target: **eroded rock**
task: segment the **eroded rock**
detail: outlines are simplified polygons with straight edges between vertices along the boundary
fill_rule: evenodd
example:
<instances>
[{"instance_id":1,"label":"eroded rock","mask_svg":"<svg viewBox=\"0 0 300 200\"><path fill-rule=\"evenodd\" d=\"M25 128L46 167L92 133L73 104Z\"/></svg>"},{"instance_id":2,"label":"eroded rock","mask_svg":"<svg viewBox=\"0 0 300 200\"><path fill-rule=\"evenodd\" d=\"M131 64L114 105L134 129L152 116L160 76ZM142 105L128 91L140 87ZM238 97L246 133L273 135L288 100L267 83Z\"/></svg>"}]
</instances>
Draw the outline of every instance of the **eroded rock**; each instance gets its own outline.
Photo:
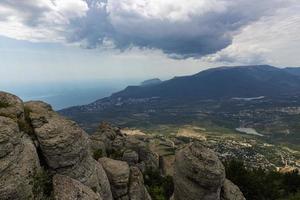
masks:
<instances>
[{"instance_id":1,"label":"eroded rock","mask_svg":"<svg viewBox=\"0 0 300 200\"><path fill-rule=\"evenodd\" d=\"M122 160L126 162L130 165L134 165L138 163L139 161L139 155L135 151L128 149L129 150L125 150L123 154Z\"/></svg>"},{"instance_id":2,"label":"eroded rock","mask_svg":"<svg viewBox=\"0 0 300 200\"><path fill-rule=\"evenodd\" d=\"M34 176L40 169L39 159L34 145L28 136L23 134L19 129L18 124L12 119L5 117L0 116L0 200L9 199L13 199L20 200L33 198L34 194L33 193L32 182Z\"/></svg>"},{"instance_id":3,"label":"eroded rock","mask_svg":"<svg viewBox=\"0 0 300 200\"><path fill-rule=\"evenodd\" d=\"M176 157L174 173L174 187L175 185L174 196L175 200L194 200L198 199L205 200L219 200L220 196L221 188L224 182L225 178L225 171L224 167L221 162L216 155L216 154L199 143L195 142L176 153Z\"/></svg>"},{"instance_id":4,"label":"eroded rock","mask_svg":"<svg viewBox=\"0 0 300 200\"><path fill-rule=\"evenodd\" d=\"M106 200L111 200L112 196L108 179L101 165L97 161L93 159L89 147L89 137L76 123L58 115L56 112L54 112L48 104L41 102L29 102L24 105L30 110L29 116L42 153L49 169L56 173L68 176L79 181L89 187L95 189L95 191L100 193L102 198Z\"/></svg>"},{"instance_id":5,"label":"eroded rock","mask_svg":"<svg viewBox=\"0 0 300 200\"><path fill-rule=\"evenodd\" d=\"M111 185L111 188L114 199L129 199L128 196L128 187L130 172L129 166L126 162L115 160L108 158L100 158L99 161L102 165L108 177L109 181Z\"/></svg>"},{"instance_id":6,"label":"eroded rock","mask_svg":"<svg viewBox=\"0 0 300 200\"><path fill-rule=\"evenodd\" d=\"M4 92L0 92L0 116L4 116L15 120L16 122L19 118L20 119L24 120L24 109L22 100L18 97L12 94L11 94Z\"/></svg>"},{"instance_id":7,"label":"eroded rock","mask_svg":"<svg viewBox=\"0 0 300 200\"><path fill-rule=\"evenodd\" d=\"M146 188L145 189L143 175L139 169L140 168L134 167L130 167L130 171L129 190L129 194L130 200L151 200L151 198Z\"/></svg>"},{"instance_id":8,"label":"eroded rock","mask_svg":"<svg viewBox=\"0 0 300 200\"><path fill-rule=\"evenodd\" d=\"M246 200L239 188L229 180L227 179L225 179L224 184L222 188L222 192L221 199L224 200Z\"/></svg>"},{"instance_id":9,"label":"eroded rock","mask_svg":"<svg viewBox=\"0 0 300 200\"><path fill-rule=\"evenodd\" d=\"M100 195L96 193L90 188L78 181L69 177L61 175L55 175L53 178L53 187L54 199L57 200L103 200Z\"/></svg>"}]
</instances>

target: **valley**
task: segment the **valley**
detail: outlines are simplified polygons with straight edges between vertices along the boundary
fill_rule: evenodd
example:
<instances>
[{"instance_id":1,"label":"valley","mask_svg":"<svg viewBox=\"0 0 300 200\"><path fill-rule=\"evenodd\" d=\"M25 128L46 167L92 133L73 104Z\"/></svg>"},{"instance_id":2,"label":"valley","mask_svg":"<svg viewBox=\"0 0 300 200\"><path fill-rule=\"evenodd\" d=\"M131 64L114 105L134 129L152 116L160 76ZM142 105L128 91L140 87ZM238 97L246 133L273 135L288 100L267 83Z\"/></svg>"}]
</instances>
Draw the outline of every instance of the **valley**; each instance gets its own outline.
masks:
<instances>
[{"instance_id":1,"label":"valley","mask_svg":"<svg viewBox=\"0 0 300 200\"><path fill-rule=\"evenodd\" d=\"M179 144L178 149L181 145L196 139L216 152L223 161L234 159L242 160L251 168L258 168L278 170L286 167L299 168L300 152L300 94L296 89L295 81L300 83L300 77L269 66L257 66L255 67L247 67L219 68L205 71L193 76L172 79L168 81L139 86L129 86L124 90L107 97L86 105L73 107L59 111L59 113L75 121L89 133L93 133L98 126L99 122L104 121L111 123L134 134L144 134L153 136L157 144L157 149L163 149L157 153L164 155L167 147L167 156L174 156L174 144ZM210 91L200 89L204 80L216 80L217 76L220 80L209 86ZM280 82L284 82L287 87L285 91L276 90L277 85L273 85L272 81L275 77ZM233 76L242 75L244 79L238 79L235 84L228 84ZM266 95L263 88L257 89L259 81L267 88ZM228 92L223 96L225 90L234 91L230 97ZM278 78L278 71L286 75ZM249 89L255 86L256 92ZM195 88L189 91L185 88ZM205 95L199 97L199 93ZM240 90L243 85L244 89Z\"/></svg>"}]
</instances>

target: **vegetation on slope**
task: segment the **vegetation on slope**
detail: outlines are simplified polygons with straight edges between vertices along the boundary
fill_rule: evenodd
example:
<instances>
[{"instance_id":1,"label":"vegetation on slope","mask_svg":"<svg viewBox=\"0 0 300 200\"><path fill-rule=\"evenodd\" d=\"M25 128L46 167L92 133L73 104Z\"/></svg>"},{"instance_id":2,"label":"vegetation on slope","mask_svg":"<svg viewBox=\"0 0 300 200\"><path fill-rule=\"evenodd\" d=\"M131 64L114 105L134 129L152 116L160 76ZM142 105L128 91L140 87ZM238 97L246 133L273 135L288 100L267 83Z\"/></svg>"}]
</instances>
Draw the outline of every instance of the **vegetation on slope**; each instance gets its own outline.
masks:
<instances>
[{"instance_id":1,"label":"vegetation on slope","mask_svg":"<svg viewBox=\"0 0 300 200\"><path fill-rule=\"evenodd\" d=\"M265 171L261 169L247 169L245 165L241 162L234 160L225 163L226 173L227 178L237 185L238 185L241 190L246 198L246 199L257 200L291 200L300 199L300 176L297 171L295 172L283 174L278 172L272 171Z\"/></svg>"},{"instance_id":2,"label":"vegetation on slope","mask_svg":"<svg viewBox=\"0 0 300 200\"><path fill-rule=\"evenodd\" d=\"M160 170L156 170L148 169L144 174L144 178L145 184L149 193L153 200L169 200L172 195L174 191L173 178L170 176L162 176L159 171Z\"/></svg>"}]
</instances>

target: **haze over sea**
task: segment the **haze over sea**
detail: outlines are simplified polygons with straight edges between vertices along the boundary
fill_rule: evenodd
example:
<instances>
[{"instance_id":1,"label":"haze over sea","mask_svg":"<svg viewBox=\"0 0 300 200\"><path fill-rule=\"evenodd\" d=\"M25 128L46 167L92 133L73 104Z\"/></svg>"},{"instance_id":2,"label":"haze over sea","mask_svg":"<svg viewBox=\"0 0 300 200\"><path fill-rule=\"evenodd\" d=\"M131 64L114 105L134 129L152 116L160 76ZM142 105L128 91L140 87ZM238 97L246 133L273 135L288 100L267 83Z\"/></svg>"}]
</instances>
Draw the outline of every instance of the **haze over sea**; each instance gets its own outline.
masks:
<instances>
[{"instance_id":1,"label":"haze over sea","mask_svg":"<svg viewBox=\"0 0 300 200\"><path fill-rule=\"evenodd\" d=\"M139 84L142 80L133 79L127 80L105 79L107 80L101 79L103 80L79 81L57 82L42 82L20 83L1 83L0 90L12 93L20 97L25 101L34 100L39 100L44 101L52 105L53 109L58 110L68 107L72 106L85 104L90 103L98 99L109 96L113 93L125 88L126 86L131 85L135 85Z\"/></svg>"}]
</instances>

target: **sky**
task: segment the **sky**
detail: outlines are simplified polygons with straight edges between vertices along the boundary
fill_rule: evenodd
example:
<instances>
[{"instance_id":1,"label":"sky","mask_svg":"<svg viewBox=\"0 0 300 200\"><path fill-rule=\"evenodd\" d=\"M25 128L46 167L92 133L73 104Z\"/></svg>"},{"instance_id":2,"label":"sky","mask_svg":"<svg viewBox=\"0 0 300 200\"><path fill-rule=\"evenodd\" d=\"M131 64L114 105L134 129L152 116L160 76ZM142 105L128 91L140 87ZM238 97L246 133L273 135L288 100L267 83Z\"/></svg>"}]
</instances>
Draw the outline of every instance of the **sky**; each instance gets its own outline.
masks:
<instances>
[{"instance_id":1,"label":"sky","mask_svg":"<svg viewBox=\"0 0 300 200\"><path fill-rule=\"evenodd\" d=\"M163 79L195 73L211 67L239 65L269 64L280 67L295 66L300 66L300 0L169 0L0 0L0 71L1 75L0 84L7 85L15 83L75 81L117 79L145 79L157 77Z\"/></svg>"}]
</instances>

